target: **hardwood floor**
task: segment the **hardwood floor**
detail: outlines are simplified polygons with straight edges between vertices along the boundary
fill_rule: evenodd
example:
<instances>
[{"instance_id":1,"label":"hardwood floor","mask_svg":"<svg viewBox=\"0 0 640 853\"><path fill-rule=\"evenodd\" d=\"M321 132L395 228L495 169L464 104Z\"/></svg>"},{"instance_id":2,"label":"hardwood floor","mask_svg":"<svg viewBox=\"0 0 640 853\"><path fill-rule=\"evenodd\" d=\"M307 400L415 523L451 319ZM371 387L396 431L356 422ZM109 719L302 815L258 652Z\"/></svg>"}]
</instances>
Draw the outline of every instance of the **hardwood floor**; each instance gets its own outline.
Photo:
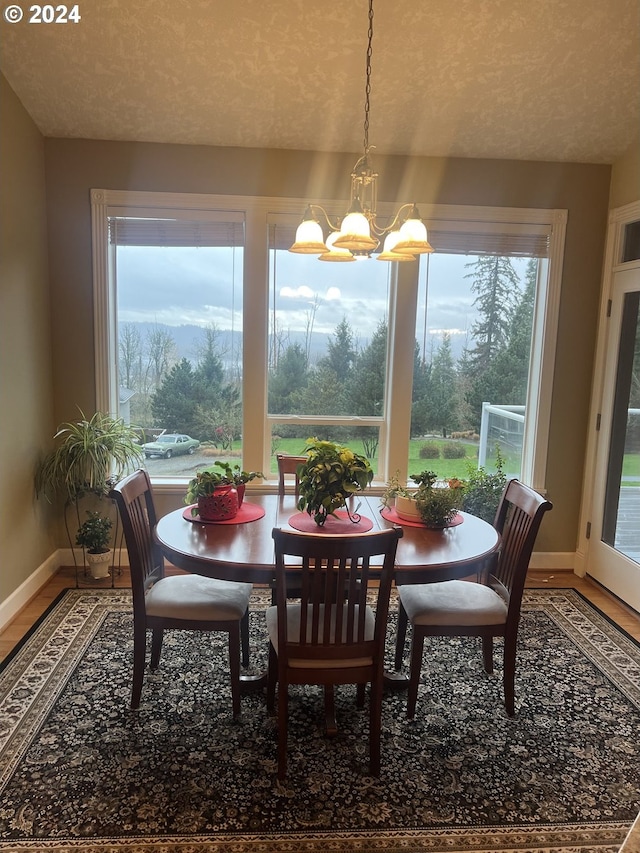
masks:
<instances>
[{"instance_id":1,"label":"hardwood floor","mask_svg":"<svg viewBox=\"0 0 640 853\"><path fill-rule=\"evenodd\" d=\"M527 587L570 588L576 589L629 634L640 642L640 616L622 603L597 583L589 578L580 578L569 571L530 570L527 579ZM38 593L0 634L0 661L4 658L31 627L63 589L75 586L75 569L63 567ZM115 579L115 586L126 587L130 585L128 570L123 568L122 574ZM111 586L111 579L80 585L107 588Z\"/></svg>"}]
</instances>

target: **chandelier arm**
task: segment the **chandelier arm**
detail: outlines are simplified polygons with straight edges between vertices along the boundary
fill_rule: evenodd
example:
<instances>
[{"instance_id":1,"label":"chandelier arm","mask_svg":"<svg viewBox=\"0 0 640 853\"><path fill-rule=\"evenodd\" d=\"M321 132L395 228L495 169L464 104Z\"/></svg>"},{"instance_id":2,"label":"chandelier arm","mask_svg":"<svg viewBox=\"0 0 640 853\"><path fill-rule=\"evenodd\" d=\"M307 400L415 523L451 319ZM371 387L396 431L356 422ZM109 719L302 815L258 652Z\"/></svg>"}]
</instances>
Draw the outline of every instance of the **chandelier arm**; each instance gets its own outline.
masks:
<instances>
[{"instance_id":1,"label":"chandelier arm","mask_svg":"<svg viewBox=\"0 0 640 853\"><path fill-rule=\"evenodd\" d=\"M414 203L405 203L399 208L390 224L383 228L377 225L375 218L370 223L373 231L379 236L381 236L393 231L400 222L401 216L403 222L406 217L402 217L403 212L408 208L412 208Z\"/></svg>"},{"instance_id":2,"label":"chandelier arm","mask_svg":"<svg viewBox=\"0 0 640 853\"><path fill-rule=\"evenodd\" d=\"M333 231L340 231L340 224L335 224L331 219L329 215L325 209L321 205L314 203L309 203L308 207L310 208L312 212L319 211L321 212L323 216L327 226Z\"/></svg>"}]
</instances>

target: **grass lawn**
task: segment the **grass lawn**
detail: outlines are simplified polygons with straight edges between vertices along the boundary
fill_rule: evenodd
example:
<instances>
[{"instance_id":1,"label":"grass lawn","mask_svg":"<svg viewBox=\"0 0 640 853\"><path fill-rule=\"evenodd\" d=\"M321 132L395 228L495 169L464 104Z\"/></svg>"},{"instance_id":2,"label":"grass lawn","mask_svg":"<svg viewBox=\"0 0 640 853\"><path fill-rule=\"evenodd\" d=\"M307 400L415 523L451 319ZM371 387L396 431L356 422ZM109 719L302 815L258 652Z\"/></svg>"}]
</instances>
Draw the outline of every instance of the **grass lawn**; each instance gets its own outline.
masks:
<instances>
[{"instance_id":1,"label":"grass lawn","mask_svg":"<svg viewBox=\"0 0 640 853\"><path fill-rule=\"evenodd\" d=\"M466 454L464 458L448 459L442 457L442 446L461 443L443 439L429 439L429 443L440 447L440 457L433 459L420 459L420 449L426 442L422 439L410 440L408 473L412 475L427 470L433 471L439 478L456 478L465 479L468 475L470 466L477 467L478 445L472 442L462 442ZM623 476L640 481L640 453L626 453L624 459ZM305 440L296 438L281 438L278 443L277 452L293 455L301 455L305 446ZM520 469L520 458L519 454L503 449L504 469L508 476L516 476ZM218 459L227 459L236 465L241 451L241 442L234 442L233 455L226 456L222 451ZM365 455L362 442L358 440L349 441L349 446L354 452ZM277 474L277 465L274 453L271 459L270 472L273 475ZM495 460L494 455L490 454L486 466L489 471L495 470L494 464ZM378 457L372 457L370 461L375 471ZM622 485L637 485L637 483L631 482Z\"/></svg>"}]
</instances>

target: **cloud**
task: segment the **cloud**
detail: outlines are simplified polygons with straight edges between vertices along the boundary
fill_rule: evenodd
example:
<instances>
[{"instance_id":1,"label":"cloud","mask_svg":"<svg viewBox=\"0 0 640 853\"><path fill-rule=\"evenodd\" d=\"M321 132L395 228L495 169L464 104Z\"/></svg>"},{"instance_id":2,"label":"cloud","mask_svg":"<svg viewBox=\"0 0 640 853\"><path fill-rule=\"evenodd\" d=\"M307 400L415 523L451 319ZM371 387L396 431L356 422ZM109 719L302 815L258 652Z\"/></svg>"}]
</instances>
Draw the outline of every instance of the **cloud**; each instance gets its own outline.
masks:
<instances>
[{"instance_id":1,"label":"cloud","mask_svg":"<svg viewBox=\"0 0 640 853\"><path fill-rule=\"evenodd\" d=\"M313 300L315 296L314 292L307 285L301 285L294 289L294 288L287 286L281 288L279 294L281 298L304 299Z\"/></svg>"},{"instance_id":2,"label":"cloud","mask_svg":"<svg viewBox=\"0 0 640 853\"><path fill-rule=\"evenodd\" d=\"M341 292L339 288L335 287L329 287L325 295L325 299L328 301L339 301L341 298Z\"/></svg>"}]
</instances>

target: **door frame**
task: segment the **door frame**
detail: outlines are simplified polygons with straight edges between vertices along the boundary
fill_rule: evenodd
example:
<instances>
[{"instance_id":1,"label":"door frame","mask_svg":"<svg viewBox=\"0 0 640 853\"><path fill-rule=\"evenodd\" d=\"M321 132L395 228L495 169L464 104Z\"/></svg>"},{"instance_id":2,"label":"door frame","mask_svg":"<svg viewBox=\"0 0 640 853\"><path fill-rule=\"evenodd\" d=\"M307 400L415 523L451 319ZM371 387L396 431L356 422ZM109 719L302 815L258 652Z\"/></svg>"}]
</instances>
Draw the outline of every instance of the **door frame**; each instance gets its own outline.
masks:
<instances>
[{"instance_id":1,"label":"door frame","mask_svg":"<svg viewBox=\"0 0 640 853\"><path fill-rule=\"evenodd\" d=\"M640 200L611 210L609 214L603 271L594 374L590 410L579 528L578 544L574 572L582 578L589 570L590 535L593 521L602 509L596 502L597 491L594 487L597 475L597 459L600 437L608 434L608 429L601 431L600 424L603 404L606 390L604 386L607 368L607 358L611 346L615 344L615 353L618 351L617 329L611 322L611 313L615 273L640 266L640 261L621 263L625 225L640 219Z\"/></svg>"}]
</instances>

